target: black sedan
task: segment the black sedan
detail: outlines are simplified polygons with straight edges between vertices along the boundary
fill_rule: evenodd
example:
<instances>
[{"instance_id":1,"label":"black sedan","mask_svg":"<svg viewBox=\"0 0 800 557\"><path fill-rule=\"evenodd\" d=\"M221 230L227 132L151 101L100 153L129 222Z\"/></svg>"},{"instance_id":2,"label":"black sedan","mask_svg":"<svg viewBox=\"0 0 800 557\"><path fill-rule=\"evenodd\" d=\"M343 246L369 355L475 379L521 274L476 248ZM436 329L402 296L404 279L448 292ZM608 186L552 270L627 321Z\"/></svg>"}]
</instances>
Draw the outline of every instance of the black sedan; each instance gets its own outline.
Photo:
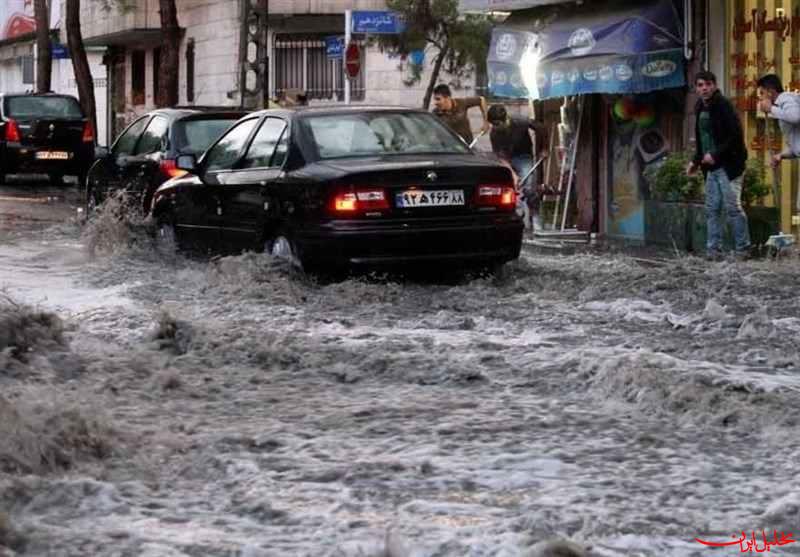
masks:
<instances>
[{"instance_id":1,"label":"black sedan","mask_svg":"<svg viewBox=\"0 0 800 557\"><path fill-rule=\"evenodd\" d=\"M220 108L212 110L180 109L157 109L135 120L119 135L109 151L102 151L87 175L86 190L87 213L91 214L110 193L125 189L131 196L132 205L146 213L150 206L153 192L166 180L187 173L175 167L178 154L201 154L245 113L237 110L225 110Z\"/></svg>"},{"instance_id":2,"label":"black sedan","mask_svg":"<svg viewBox=\"0 0 800 557\"><path fill-rule=\"evenodd\" d=\"M518 257L521 246L523 223L515 211L516 196L511 173L506 167L474 154L462 140L426 111L398 108L373 108L363 106L260 111L242 118L198 160L192 155L178 157L177 166L193 174L166 182L155 193L152 209L161 236L174 236L179 246L200 244L206 248L266 250L305 268L401 265L417 263L498 265Z\"/></svg>"},{"instance_id":3,"label":"black sedan","mask_svg":"<svg viewBox=\"0 0 800 557\"><path fill-rule=\"evenodd\" d=\"M61 185L64 175L74 175L81 184L95 156L95 134L92 125L85 116L77 99L71 96L50 93L44 94L22 93L18 94L0 93L0 183L4 182L7 174L36 173L48 174L51 181Z\"/></svg>"}]
</instances>

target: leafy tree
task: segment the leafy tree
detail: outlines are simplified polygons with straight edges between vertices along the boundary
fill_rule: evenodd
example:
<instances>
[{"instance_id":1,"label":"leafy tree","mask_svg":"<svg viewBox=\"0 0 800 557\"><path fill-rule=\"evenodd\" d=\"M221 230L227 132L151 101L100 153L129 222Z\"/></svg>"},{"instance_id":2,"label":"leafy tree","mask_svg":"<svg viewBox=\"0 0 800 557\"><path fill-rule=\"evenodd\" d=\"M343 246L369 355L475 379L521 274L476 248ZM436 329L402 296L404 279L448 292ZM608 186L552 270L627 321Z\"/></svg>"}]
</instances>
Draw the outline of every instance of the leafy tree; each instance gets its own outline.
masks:
<instances>
[{"instance_id":1,"label":"leafy tree","mask_svg":"<svg viewBox=\"0 0 800 557\"><path fill-rule=\"evenodd\" d=\"M458 11L459 0L386 0L387 7L398 13L405 19L407 29L400 35L381 35L379 39L381 47L397 54L408 56L413 51L424 50L431 46L436 52L429 81L423 101L423 108L428 109L433 90L443 69L457 79L468 77L474 68L484 69L490 40L492 21L484 15L461 15ZM421 81L423 73L421 66L412 65L412 76L405 84L410 85Z\"/></svg>"},{"instance_id":2,"label":"leafy tree","mask_svg":"<svg viewBox=\"0 0 800 557\"><path fill-rule=\"evenodd\" d=\"M36 41L37 53L36 76L36 90L40 93L51 91L52 65L52 54L50 46L50 20L49 5L47 0L35 0L34 5L34 18L36 22Z\"/></svg>"}]
</instances>

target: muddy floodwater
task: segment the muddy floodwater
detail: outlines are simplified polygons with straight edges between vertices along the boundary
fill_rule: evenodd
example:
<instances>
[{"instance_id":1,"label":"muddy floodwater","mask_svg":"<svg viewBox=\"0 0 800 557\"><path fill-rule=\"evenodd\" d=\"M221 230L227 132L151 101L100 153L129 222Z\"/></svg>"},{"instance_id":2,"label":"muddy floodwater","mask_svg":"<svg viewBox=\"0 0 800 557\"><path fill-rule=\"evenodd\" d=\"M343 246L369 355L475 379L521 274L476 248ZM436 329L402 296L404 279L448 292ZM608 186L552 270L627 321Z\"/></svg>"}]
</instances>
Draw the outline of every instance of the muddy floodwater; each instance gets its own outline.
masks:
<instances>
[{"instance_id":1,"label":"muddy floodwater","mask_svg":"<svg viewBox=\"0 0 800 557\"><path fill-rule=\"evenodd\" d=\"M530 248L499 277L438 278L359 277L335 282L313 280L262 254L193 259L154 248L142 225L102 217L87 227L75 219L80 197L72 191L29 195L18 188L0 195L0 556L307 556L364 557L596 555L601 556L726 556L769 547L771 555L800 555L800 488L800 296L800 260L709 263L689 256L652 264L625 255L603 252L564 255ZM561 539L574 543L572 553L547 553L546 543ZM735 545L707 547L694 539Z\"/></svg>"}]
</instances>

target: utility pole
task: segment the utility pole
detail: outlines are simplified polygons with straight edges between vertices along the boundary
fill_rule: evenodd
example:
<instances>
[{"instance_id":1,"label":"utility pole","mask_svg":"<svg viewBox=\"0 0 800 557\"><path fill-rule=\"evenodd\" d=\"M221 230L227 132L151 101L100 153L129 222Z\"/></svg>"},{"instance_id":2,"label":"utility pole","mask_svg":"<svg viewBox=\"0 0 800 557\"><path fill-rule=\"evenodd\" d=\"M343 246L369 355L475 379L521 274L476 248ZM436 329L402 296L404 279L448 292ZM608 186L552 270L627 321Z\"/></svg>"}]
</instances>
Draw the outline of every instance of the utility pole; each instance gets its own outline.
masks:
<instances>
[{"instance_id":1,"label":"utility pole","mask_svg":"<svg viewBox=\"0 0 800 557\"><path fill-rule=\"evenodd\" d=\"M240 0L240 16L239 81L240 107L244 109L267 108L269 101L269 66L268 33L269 0Z\"/></svg>"}]
</instances>

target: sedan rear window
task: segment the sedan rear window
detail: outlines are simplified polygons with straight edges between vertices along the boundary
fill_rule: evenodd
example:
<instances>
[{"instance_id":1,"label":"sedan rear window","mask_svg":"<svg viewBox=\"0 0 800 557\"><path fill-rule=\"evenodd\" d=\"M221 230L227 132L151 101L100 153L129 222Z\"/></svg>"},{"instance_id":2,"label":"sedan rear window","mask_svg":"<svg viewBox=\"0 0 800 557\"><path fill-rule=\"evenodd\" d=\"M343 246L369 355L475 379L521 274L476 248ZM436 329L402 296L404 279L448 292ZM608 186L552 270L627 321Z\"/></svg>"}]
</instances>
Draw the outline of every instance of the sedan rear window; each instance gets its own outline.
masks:
<instances>
[{"instance_id":1,"label":"sedan rear window","mask_svg":"<svg viewBox=\"0 0 800 557\"><path fill-rule=\"evenodd\" d=\"M8 116L19 119L50 118L59 118L80 119L84 116L77 100L71 97L52 97L21 96L17 97L6 97L4 110Z\"/></svg>"},{"instance_id":2,"label":"sedan rear window","mask_svg":"<svg viewBox=\"0 0 800 557\"><path fill-rule=\"evenodd\" d=\"M183 153L201 154L215 141L238 120L238 116L232 116L231 119L200 119L182 120L176 123L174 131L177 149Z\"/></svg>"},{"instance_id":3,"label":"sedan rear window","mask_svg":"<svg viewBox=\"0 0 800 557\"><path fill-rule=\"evenodd\" d=\"M456 154L469 152L469 148L433 116L422 113L398 113L374 112L372 113L308 116L302 121L315 142L321 159L328 159L361 156L382 155L394 155L420 153L441 154L452 153Z\"/></svg>"}]
</instances>

